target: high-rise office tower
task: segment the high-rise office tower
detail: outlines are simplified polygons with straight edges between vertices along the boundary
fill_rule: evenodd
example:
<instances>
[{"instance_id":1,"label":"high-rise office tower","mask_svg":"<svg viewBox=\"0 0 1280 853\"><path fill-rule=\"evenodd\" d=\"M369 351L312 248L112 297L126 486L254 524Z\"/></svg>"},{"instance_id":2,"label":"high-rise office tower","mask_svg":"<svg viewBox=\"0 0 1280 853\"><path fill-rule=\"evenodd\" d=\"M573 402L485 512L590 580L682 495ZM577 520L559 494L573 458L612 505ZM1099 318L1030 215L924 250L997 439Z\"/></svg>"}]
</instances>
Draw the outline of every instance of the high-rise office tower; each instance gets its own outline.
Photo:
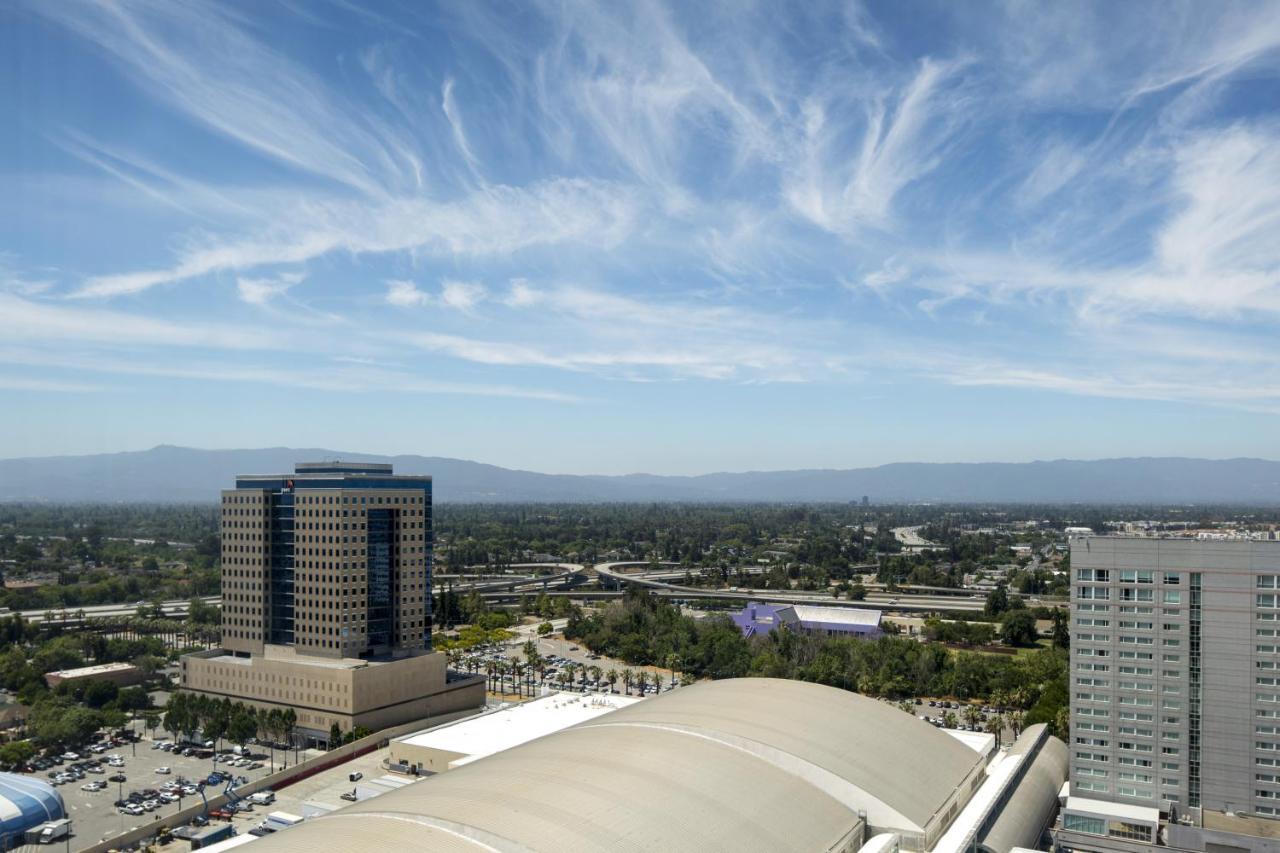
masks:
<instances>
[{"instance_id":1,"label":"high-rise office tower","mask_svg":"<svg viewBox=\"0 0 1280 853\"><path fill-rule=\"evenodd\" d=\"M222 648L182 658L181 684L190 691L261 705L296 709L301 730L310 740L325 741L330 726L379 728L484 703L483 679L446 672L444 655L431 653L432 480L425 476L395 476L391 465L335 462L298 464L293 474L243 475L221 497L222 569Z\"/></svg>"},{"instance_id":2,"label":"high-rise office tower","mask_svg":"<svg viewBox=\"0 0 1280 853\"><path fill-rule=\"evenodd\" d=\"M1076 849L1114 849L1121 842L1152 843L1159 825L1166 845L1201 851L1217 844L1250 850L1267 847L1249 840L1280 833L1280 744L1280 543L1242 538L1214 540L1080 536L1071 542L1071 797L1063 814L1060 845ZM1087 835L1108 836L1108 843L1090 845Z\"/></svg>"},{"instance_id":3,"label":"high-rise office tower","mask_svg":"<svg viewBox=\"0 0 1280 853\"><path fill-rule=\"evenodd\" d=\"M362 463L315 463L297 465L294 474L240 476L234 489L224 491L221 496L223 633L227 650L261 654L265 644L292 646L305 654L324 657L362 657L381 656L430 648L432 478L393 475L391 465Z\"/></svg>"}]
</instances>

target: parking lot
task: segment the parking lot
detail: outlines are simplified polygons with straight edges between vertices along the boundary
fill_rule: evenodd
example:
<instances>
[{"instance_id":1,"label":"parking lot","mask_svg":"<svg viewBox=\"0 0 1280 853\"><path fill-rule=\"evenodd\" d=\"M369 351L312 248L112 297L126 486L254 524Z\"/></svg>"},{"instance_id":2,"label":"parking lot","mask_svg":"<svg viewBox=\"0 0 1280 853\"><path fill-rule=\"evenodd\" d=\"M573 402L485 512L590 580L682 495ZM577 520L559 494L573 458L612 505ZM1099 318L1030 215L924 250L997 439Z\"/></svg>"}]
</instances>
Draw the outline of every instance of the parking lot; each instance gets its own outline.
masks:
<instances>
[{"instance_id":1,"label":"parking lot","mask_svg":"<svg viewBox=\"0 0 1280 853\"><path fill-rule=\"evenodd\" d=\"M95 759L101 762L101 773L84 770L84 778L57 786L72 822L71 850L83 849L132 828L154 822L200 800L200 795L175 791L172 803L158 796L141 797L154 802L153 811L142 810L142 814L122 814L114 804L134 792L151 790L159 794L163 784L170 782L205 780L214 769L253 779L269 774L271 765L266 747L249 746L253 760L262 764L261 768L231 767L208 758L197 758L155 748L166 741L152 741L144 737L138 742L111 747L101 754L84 753L79 760ZM67 770L73 762L68 760L64 764L31 774L48 782L50 772ZM277 751L275 757L277 768L285 761L294 764L294 754ZM82 787L94 781L107 781L105 790L87 791ZM106 758L119 754L123 767L108 766ZM210 786L209 796L220 793L226 782ZM125 782L108 781L114 774L123 774ZM158 772L167 767L168 773ZM223 746L228 753L231 746Z\"/></svg>"},{"instance_id":2,"label":"parking lot","mask_svg":"<svg viewBox=\"0 0 1280 853\"><path fill-rule=\"evenodd\" d=\"M572 641L568 641L554 635L536 640L538 652L542 657L570 661L581 667L597 666L606 673L611 669L622 672L628 668L636 673L644 671L661 679L661 687L664 692L671 687L673 674L670 670L659 667L630 665L622 661L592 654L589 650ZM626 688L620 678L615 687L616 692L625 692ZM634 696L639 694L639 685L632 687L631 692ZM522 642L513 651L522 653ZM650 686L645 692L650 693L654 690ZM577 680L582 677L579 673ZM556 683L553 677L552 684Z\"/></svg>"},{"instance_id":3,"label":"parking lot","mask_svg":"<svg viewBox=\"0 0 1280 853\"><path fill-rule=\"evenodd\" d=\"M235 814L232 819L238 834L243 835L261 823L270 812L280 811L300 816L309 816L315 813L317 805L332 809L343 808L351 803L343 795L350 796L358 784L350 781L351 773L360 773L362 780L376 779L390 772L382 766L389 754L389 748L384 747L274 791L276 801L269 805L253 807Z\"/></svg>"}]
</instances>

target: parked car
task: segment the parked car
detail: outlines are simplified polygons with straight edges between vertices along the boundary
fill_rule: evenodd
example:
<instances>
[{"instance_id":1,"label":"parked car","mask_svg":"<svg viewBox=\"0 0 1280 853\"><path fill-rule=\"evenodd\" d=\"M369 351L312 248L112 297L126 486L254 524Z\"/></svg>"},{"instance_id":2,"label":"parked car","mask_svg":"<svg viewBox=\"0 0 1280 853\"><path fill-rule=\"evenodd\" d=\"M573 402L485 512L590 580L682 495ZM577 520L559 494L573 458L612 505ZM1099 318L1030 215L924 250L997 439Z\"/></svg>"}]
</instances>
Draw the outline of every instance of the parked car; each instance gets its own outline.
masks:
<instances>
[{"instance_id":1,"label":"parked car","mask_svg":"<svg viewBox=\"0 0 1280 853\"><path fill-rule=\"evenodd\" d=\"M113 775L109 777L109 781L117 783L122 783L127 781L127 777L123 773L119 773Z\"/></svg>"},{"instance_id":2,"label":"parked car","mask_svg":"<svg viewBox=\"0 0 1280 853\"><path fill-rule=\"evenodd\" d=\"M154 772L161 775L169 775L172 771L170 767L166 766L161 766L156 768Z\"/></svg>"}]
</instances>

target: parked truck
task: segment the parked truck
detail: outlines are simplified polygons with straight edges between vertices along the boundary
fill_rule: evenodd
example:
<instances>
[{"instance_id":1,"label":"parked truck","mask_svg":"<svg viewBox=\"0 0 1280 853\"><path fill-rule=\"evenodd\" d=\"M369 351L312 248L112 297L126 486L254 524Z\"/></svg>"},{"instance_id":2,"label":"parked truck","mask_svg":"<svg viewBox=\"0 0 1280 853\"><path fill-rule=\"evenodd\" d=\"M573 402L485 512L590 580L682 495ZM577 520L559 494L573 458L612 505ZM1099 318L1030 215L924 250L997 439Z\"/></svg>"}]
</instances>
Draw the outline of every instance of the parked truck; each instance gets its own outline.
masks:
<instances>
[{"instance_id":1,"label":"parked truck","mask_svg":"<svg viewBox=\"0 0 1280 853\"><path fill-rule=\"evenodd\" d=\"M246 798L255 805L263 806L272 804L275 799L274 791L269 790L261 790L250 795Z\"/></svg>"},{"instance_id":2,"label":"parked truck","mask_svg":"<svg viewBox=\"0 0 1280 853\"><path fill-rule=\"evenodd\" d=\"M71 821L64 818L39 825L27 831L24 836L25 843L49 844L64 838L70 833Z\"/></svg>"},{"instance_id":3,"label":"parked truck","mask_svg":"<svg viewBox=\"0 0 1280 853\"><path fill-rule=\"evenodd\" d=\"M301 816L281 811L278 811L269 813L264 821L260 824L260 828L272 832L281 830L302 823L304 818Z\"/></svg>"}]
</instances>

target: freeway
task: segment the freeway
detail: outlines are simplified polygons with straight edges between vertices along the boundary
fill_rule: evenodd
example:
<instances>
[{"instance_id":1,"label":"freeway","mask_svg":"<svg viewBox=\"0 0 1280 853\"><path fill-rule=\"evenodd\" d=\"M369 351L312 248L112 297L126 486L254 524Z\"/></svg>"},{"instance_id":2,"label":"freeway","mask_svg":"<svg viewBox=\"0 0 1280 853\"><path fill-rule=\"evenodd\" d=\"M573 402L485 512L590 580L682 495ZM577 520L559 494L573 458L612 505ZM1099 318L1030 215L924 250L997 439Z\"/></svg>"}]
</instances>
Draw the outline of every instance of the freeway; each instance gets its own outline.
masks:
<instances>
[{"instance_id":1,"label":"freeway","mask_svg":"<svg viewBox=\"0 0 1280 853\"><path fill-rule=\"evenodd\" d=\"M985 602L984 596L962 590L922 587L895 593L869 589L864 600L834 599L825 594L752 590L717 590L686 586L668 582L684 577L684 571L675 563L659 563L666 570L626 572L625 568L651 568L650 561L621 561L604 563L590 567L569 563L516 564L508 568L524 571L542 569L557 570L550 574L533 575L522 574L499 578L488 576L475 583L464 583L459 576L446 576L453 591L476 591L489 601L513 601L528 587L540 588L553 596L568 596L585 600L605 600L620 597L627 585L641 585L660 597L677 600L707 600L756 601L778 604L803 604L916 612L929 612L949 610L981 611ZM52 609L19 611L28 623L41 623L49 612L55 621L76 621L81 611L87 619L134 615L141 603L92 606L66 610ZM611 589L566 591L576 580L588 581L592 574ZM188 600L174 600L160 603L166 614L175 617L186 615ZM203 601L220 608L220 596L205 596ZM1058 600L1030 598L1032 604L1058 604ZM745 567L748 572L764 571L764 567Z\"/></svg>"},{"instance_id":2,"label":"freeway","mask_svg":"<svg viewBox=\"0 0 1280 853\"><path fill-rule=\"evenodd\" d=\"M902 596L898 598L870 595L864 600L833 599L829 596L789 593L766 590L736 591L682 588L650 589L652 595L674 601L723 601L760 602L774 604L802 604L818 606L870 609L886 611L922 613L949 611L981 612L984 601L947 597ZM619 590L603 590L579 589L571 591L551 591L547 593L551 598L562 597L585 601L604 601L621 598L626 592ZM505 602L516 600L519 594L501 592L491 592L481 594L486 601Z\"/></svg>"},{"instance_id":3,"label":"freeway","mask_svg":"<svg viewBox=\"0 0 1280 853\"><path fill-rule=\"evenodd\" d=\"M936 596L869 592L864 600L856 601L833 599L828 595L758 590L738 591L716 591L678 585L637 574L619 571L620 567L637 563L608 563L595 566L595 570L604 585L623 587L627 585L646 587L666 597L680 599L709 599L759 601L768 603L801 604L924 612L947 610L982 611L986 597L975 595L964 597L946 595Z\"/></svg>"},{"instance_id":4,"label":"freeway","mask_svg":"<svg viewBox=\"0 0 1280 853\"><path fill-rule=\"evenodd\" d=\"M904 547L912 549L933 548L941 548L942 546L924 539L919 535L922 525L893 528L892 532L894 536Z\"/></svg>"},{"instance_id":5,"label":"freeway","mask_svg":"<svg viewBox=\"0 0 1280 853\"><path fill-rule=\"evenodd\" d=\"M150 606L149 602L138 602L131 604L121 604L101 605L78 608L50 608L17 612L27 623L39 623L45 620L46 614L52 614L54 621L73 621L78 619L81 613L86 618L98 618L135 615L140 606ZM181 616L187 613L190 601L183 599L163 602L159 603L166 615ZM204 596L201 600L216 607L221 607L221 598L217 596Z\"/></svg>"},{"instance_id":6,"label":"freeway","mask_svg":"<svg viewBox=\"0 0 1280 853\"><path fill-rule=\"evenodd\" d=\"M514 591L519 588L530 587L546 587L572 583L572 579L584 571L585 567L579 564L565 563L540 563L538 564L514 564L509 568L516 569L543 568L548 569L559 569L557 573L531 576L514 576L510 578L485 582L459 583L450 583L450 589L454 591L472 591L476 592L499 591Z\"/></svg>"}]
</instances>

